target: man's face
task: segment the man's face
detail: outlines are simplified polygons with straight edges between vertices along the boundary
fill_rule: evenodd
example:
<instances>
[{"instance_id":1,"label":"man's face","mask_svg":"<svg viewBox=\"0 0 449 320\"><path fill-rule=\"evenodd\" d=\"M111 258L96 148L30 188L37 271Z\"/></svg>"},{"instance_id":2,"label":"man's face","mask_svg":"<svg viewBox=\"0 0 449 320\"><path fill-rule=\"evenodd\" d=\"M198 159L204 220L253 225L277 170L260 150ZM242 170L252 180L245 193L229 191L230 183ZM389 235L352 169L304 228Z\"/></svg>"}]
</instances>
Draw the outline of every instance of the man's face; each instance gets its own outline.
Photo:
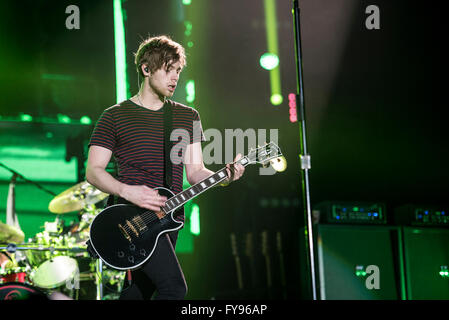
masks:
<instances>
[{"instance_id":1,"label":"man's face","mask_svg":"<svg viewBox=\"0 0 449 320\"><path fill-rule=\"evenodd\" d=\"M178 60L178 62L171 63L164 65L149 76L149 86L154 92L160 96L168 97L172 97L176 88L180 73L182 70L181 64Z\"/></svg>"}]
</instances>

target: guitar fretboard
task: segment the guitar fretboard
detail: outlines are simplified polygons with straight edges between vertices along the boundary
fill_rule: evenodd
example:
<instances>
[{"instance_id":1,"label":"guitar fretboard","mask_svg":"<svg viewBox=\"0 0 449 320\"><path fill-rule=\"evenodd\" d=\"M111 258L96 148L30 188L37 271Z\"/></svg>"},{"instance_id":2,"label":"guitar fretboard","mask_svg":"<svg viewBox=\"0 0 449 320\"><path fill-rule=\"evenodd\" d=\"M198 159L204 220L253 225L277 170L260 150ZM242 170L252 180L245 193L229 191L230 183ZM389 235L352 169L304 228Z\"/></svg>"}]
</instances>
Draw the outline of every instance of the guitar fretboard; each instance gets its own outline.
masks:
<instances>
[{"instance_id":1,"label":"guitar fretboard","mask_svg":"<svg viewBox=\"0 0 449 320\"><path fill-rule=\"evenodd\" d=\"M187 202L210 188L215 186L227 178L226 167L221 169L210 176L194 185L174 196L166 201L163 210L167 213L178 208L182 206ZM235 162L241 164L245 166L249 164L249 161L247 157L244 157Z\"/></svg>"}]
</instances>

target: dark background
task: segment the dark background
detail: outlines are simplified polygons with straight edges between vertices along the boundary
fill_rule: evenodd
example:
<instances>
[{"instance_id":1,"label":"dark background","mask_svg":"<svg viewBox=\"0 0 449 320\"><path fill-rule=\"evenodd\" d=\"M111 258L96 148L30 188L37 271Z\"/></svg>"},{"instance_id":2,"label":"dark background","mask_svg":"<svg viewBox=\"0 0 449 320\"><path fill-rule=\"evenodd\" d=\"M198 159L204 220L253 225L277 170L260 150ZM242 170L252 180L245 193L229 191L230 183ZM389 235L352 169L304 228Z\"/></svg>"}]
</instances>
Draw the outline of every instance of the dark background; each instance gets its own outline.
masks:
<instances>
[{"instance_id":1,"label":"dark background","mask_svg":"<svg viewBox=\"0 0 449 320\"><path fill-rule=\"evenodd\" d=\"M447 205L449 170L445 169L448 161L445 76L447 69L442 42L446 40L443 4L435 2L424 4L407 1L319 1L300 1L308 147L312 158L310 174L311 198L313 204L326 200L386 202L389 221L395 207L406 203ZM192 0L192 4L184 9L180 1L128 1L122 3L126 13L126 35L127 71L131 95L137 93L137 79L132 57L141 39L149 35L168 34L185 46L184 19L192 21L193 48L188 48L188 67L183 71L174 100L186 104L183 83L188 79L195 78L196 92L195 108L200 112L204 129L215 128L223 132L227 128L279 129L279 144L288 162L287 171L271 176L259 176L257 167L248 167L243 178L226 189L216 189L197 199L201 209L201 235L196 238L194 254L180 256L189 286L189 298L238 297L235 266L230 245L230 234L235 233L241 251L246 236L252 233L257 247L256 272L250 272L250 262L243 260L245 297L273 297L306 298L304 249L300 242L304 226L299 168L299 124L289 122L288 94L296 91L296 78L292 8L292 1L277 1L278 35L283 103L279 106L270 105L269 73L259 66L259 56L267 51L263 1L218 1ZM0 5L1 50L0 55L0 116L15 116L22 112L37 116L55 117L60 112L77 119L86 114L95 121L106 107L115 104L114 38L112 1L80 1L75 2L61 1L2 1ZM266 288L265 261L261 253L261 233L268 229L274 267L279 265L275 237L278 232L283 236L287 289L275 293L255 290ZM65 8L72 3L80 7L81 30L67 30ZM365 8L373 3L380 8L380 30L367 30ZM41 74L61 74L70 76L70 80L47 80ZM79 144L85 148L92 126ZM209 168L217 171L223 164L212 164ZM280 275L272 280L280 287ZM6 138L9 133L2 128L0 134Z\"/></svg>"}]
</instances>

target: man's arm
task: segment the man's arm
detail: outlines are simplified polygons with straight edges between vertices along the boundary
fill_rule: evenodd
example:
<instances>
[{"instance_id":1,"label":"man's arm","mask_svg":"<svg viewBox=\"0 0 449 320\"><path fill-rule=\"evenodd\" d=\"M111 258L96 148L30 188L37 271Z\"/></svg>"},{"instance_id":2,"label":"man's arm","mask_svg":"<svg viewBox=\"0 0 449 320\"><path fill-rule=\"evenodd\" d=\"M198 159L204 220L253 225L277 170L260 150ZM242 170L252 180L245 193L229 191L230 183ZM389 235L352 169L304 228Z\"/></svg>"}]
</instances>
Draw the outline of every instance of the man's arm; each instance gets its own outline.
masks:
<instances>
[{"instance_id":1,"label":"man's arm","mask_svg":"<svg viewBox=\"0 0 449 320\"><path fill-rule=\"evenodd\" d=\"M86 173L86 180L97 188L106 193L121 197L141 207L156 211L160 211L160 207L163 206L167 198L158 194L157 190L152 189L143 185L139 186L133 186L122 183L116 179L106 171L106 167L110 160L112 155L112 150L98 146L90 146L89 151Z\"/></svg>"},{"instance_id":2,"label":"man's arm","mask_svg":"<svg viewBox=\"0 0 449 320\"><path fill-rule=\"evenodd\" d=\"M199 142L188 145L186 149L185 159L186 176L189 183L193 185L214 174L214 172L206 168L205 168L203 160L201 143ZM225 186L229 184L230 182L238 180L243 174L245 169L241 164L232 165L227 163L226 167L227 167L228 178L221 183L221 185ZM234 160L234 162L241 158L241 156L239 153Z\"/></svg>"}]
</instances>

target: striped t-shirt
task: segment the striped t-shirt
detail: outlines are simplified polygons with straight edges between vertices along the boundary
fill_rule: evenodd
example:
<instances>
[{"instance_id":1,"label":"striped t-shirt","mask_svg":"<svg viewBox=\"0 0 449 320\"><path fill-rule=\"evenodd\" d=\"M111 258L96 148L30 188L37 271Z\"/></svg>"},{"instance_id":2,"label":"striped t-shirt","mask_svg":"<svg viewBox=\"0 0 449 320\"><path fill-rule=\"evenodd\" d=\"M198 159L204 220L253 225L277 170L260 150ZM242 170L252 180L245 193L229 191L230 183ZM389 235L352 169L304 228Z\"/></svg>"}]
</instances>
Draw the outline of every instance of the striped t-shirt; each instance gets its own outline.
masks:
<instances>
[{"instance_id":1,"label":"striped t-shirt","mask_svg":"<svg viewBox=\"0 0 449 320\"><path fill-rule=\"evenodd\" d=\"M89 145L97 145L108 149L112 151L118 166L118 173L117 180L123 183L131 185L145 185L151 188L163 186L164 164L164 108L172 108L172 132L171 137L173 149L171 153L175 152L175 156L172 155L172 191L176 194L183 190L183 155L188 144L205 140L202 129L199 113L193 108L168 100L163 107L156 111L151 110L136 104L129 99L119 104L106 108L97 122L91 137ZM178 212L177 220L184 220L184 212Z\"/></svg>"}]
</instances>

